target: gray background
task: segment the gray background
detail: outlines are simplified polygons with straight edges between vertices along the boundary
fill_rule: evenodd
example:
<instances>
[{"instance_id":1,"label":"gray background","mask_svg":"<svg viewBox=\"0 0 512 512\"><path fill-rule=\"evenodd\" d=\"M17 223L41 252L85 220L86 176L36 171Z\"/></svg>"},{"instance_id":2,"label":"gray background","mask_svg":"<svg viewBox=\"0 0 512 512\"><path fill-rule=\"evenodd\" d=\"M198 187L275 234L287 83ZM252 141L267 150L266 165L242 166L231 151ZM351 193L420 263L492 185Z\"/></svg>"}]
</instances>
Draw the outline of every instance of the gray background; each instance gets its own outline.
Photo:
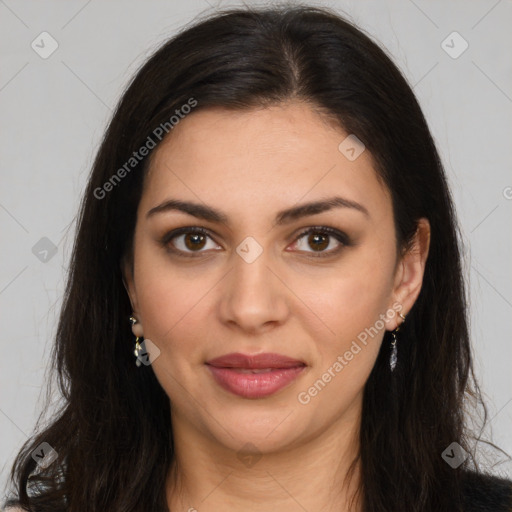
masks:
<instances>
[{"instance_id":1,"label":"gray background","mask_svg":"<svg viewBox=\"0 0 512 512\"><path fill-rule=\"evenodd\" d=\"M46 365L62 297L78 205L97 145L117 100L134 71L159 44L197 16L236 4L227 0L163 1L30 1L0 0L1 65L0 69L1 149L0 225L1 229L0 308L2 322L0 370L0 478L1 496L15 452L30 435L42 405ZM333 7L353 20L387 48L412 85L423 108L446 167L458 211L466 249L466 274L470 291L471 323L476 372L488 401L491 422L485 434L512 455L512 345L510 341L512 300L511 271L511 233L512 184L510 144L512 129L511 1L377 1L310 2ZM31 48L32 41L42 46L39 35L45 30L59 43L56 51L45 60ZM455 59L446 52L459 53L464 41L449 35L456 30L470 46ZM493 472L512 475L510 461L496 465Z\"/></svg>"}]
</instances>

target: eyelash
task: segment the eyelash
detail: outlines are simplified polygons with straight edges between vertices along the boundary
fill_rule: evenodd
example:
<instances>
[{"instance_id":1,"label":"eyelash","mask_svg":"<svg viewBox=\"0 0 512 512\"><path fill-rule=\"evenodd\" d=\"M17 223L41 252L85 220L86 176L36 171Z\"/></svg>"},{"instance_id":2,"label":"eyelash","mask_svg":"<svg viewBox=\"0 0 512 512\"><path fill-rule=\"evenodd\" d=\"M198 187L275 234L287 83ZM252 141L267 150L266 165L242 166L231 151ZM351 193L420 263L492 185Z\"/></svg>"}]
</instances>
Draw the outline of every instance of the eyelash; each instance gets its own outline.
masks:
<instances>
[{"instance_id":1,"label":"eyelash","mask_svg":"<svg viewBox=\"0 0 512 512\"><path fill-rule=\"evenodd\" d=\"M325 252L314 253L316 252L304 251L314 258L323 258L335 255L340 252L343 247L347 247L352 245L350 238L344 233L336 229L324 226L314 226L306 229L299 233L293 242L295 243L306 235L312 233L318 233L334 237L341 245L336 249ZM199 257L203 251L187 252L172 247L170 243L172 239L182 234L201 234L212 238L210 231L198 226L186 226L166 233L160 241L161 245L169 251L181 257L190 258L194 258Z\"/></svg>"}]
</instances>

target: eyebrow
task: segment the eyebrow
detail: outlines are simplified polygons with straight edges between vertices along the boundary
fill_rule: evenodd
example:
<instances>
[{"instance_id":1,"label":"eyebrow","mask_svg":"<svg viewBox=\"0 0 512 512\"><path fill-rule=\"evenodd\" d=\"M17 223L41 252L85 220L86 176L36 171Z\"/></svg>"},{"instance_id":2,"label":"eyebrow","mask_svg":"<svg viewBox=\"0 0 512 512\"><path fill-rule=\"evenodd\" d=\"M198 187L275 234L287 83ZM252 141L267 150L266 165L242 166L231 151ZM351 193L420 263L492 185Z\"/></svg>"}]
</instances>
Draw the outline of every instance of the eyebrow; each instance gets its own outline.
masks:
<instances>
[{"instance_id":1,"label":"eyebrow","mask_svg":"<svg viewBox=\"0 0 512 512\"><path fill-rule=\"evenodd\" d=\"M280 225L292 222L300 218L324 212L336 208L349 208L363 213L366 217L370 217L368 210L362 205L354 201L339 196L335 196L327 199L306 203L280 211L276 216L275 224ZM170 199L149 210L146 215L146 219L154 215L170 211L181 211L198 218L209 221L228 224L229 220L227 216L222 212L210 206L193 202L174 199Z\"/></svg>"}]
</instances>

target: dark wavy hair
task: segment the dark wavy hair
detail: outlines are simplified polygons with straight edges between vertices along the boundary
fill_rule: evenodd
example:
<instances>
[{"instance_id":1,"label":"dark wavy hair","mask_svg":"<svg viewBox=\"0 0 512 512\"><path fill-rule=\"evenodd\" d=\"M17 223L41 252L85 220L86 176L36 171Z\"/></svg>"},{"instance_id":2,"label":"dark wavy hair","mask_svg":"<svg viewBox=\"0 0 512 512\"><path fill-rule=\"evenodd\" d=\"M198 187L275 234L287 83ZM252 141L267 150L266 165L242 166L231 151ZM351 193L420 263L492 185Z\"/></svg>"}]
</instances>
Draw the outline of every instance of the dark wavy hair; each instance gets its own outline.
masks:
<instances>
[{"instance_id":1,"label":"dark wavy hair","mask_svg":"<svg viewBox=\"0 0 512 512\"><path fill-rule=\"evenodd\" d=\"M195 22L163 44L141 67L120 100L97 154L80 209L65 295L52 354L52 365L63 400L48 425L34 430L34 435L21 449L11 470L19 505L36 512L97 512L168 511L164 484L174 454L169 400L150 367L137 368L134 363L133 338L128 320L132 308L122 280L121 262L130 258L137 211L151 155L143 157L115 183L112 176L144 145L157 126L169 126L169 119L192 98L197 102L192 112L214 107L243 111L280 104L292 100L300 101L364 142L374 159L377 175L390 190L399 248L406 249L416 231L418 219L426 217L431 225L431 242L421 292L401 331L400 356L395 372L389 372L390 332L386 332L376 363L365 386L360 435L360 452L352 467L360 462L363 476L358 490L365 511L463 511L462 481L465 470L479 471L472 442L477 439L466 421L466 404L484 408L484 425L488 415L474 374L468 330L466 295L461 263L461 242L447 180L431 134L412 89L387 54L362 31L330 9L298 5L284 5L268 8L230 8ZM442 452L454 441L472 455L456 470L441 458ZM57 452L57 459L45 469L37 465L31 454L44 441Z\"/></svg>"}]
</instances>

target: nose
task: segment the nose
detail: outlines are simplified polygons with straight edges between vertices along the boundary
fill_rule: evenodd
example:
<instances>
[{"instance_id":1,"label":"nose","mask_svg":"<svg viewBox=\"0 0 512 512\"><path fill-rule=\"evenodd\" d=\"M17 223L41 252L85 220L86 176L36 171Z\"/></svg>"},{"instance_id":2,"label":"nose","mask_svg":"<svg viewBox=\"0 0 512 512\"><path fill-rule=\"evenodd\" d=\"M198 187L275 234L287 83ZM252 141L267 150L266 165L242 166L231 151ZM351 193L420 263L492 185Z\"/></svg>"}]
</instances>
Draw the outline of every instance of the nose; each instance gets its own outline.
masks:
<instances>
[{"instance_id":1,"label":"nose","mask_svg":"<svg viewBox=\"0 0 512 512\"><path fill-rule=\"evenodd\" d=\"M224 280L221 294L220 313L223 322L231 326L236 326L243 331L253 334L264 332L285 322L289 314L288 300L290 292L276 271L272 267L271 259L264 250L257 258L252 261L250 257L246 259L237 253L233 253L233 267Z\"/></svg>"}]
</instances>

